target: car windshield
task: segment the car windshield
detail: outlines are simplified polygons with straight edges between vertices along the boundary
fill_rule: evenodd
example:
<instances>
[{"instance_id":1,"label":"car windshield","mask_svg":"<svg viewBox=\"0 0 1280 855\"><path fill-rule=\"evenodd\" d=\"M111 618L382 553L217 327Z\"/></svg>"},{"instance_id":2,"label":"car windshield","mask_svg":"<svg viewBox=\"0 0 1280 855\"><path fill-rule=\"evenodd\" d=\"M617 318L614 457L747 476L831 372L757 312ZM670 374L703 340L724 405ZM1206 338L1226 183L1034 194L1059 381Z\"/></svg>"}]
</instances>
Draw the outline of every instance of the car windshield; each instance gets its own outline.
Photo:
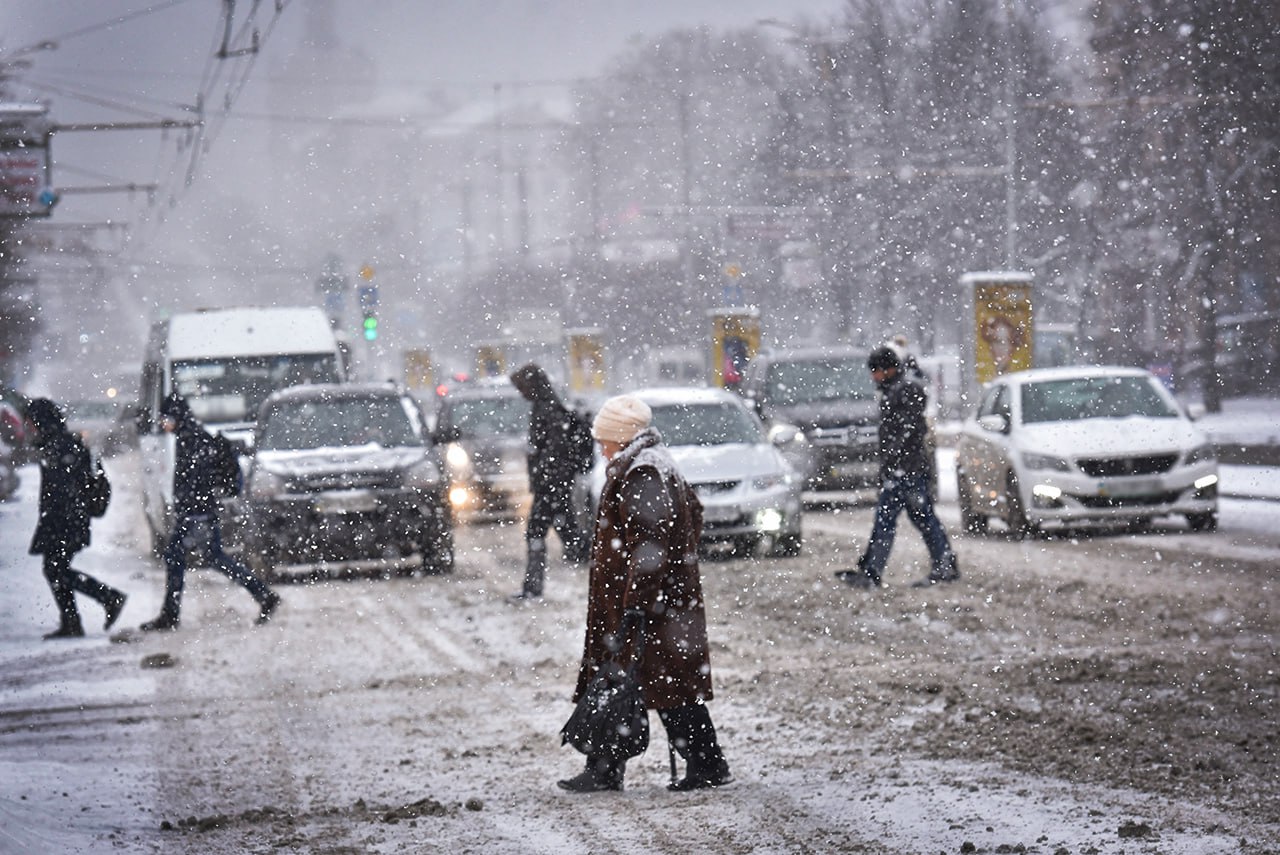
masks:
<instances>
[{"instance_id":1,"label":"car windshield","mask_svg":"<svg viewBox=\"0 0 1280 855\"><path fill-rule=\"evenodd\" d=\"M668 446L708 446L733 443L758 444L766 441L759 425L743 408L729 403L660 405L652 407L652 424L659 432Z\"/></svg>"},{"instance_id":2,"label":"car windshield","mask_svg":"<svg viewBox=\"0 0 1280 855\"><path fill-rule=\"evenodd\" d=\"M531 405L523 397L512 395L486 398L460 398L448 403L440 421L443 426L456 428L462 437L485 437L523 434L528 428Z\"/></svg>"},{"instance_id":3,"label":"car windshield","mask_svg":"<svg viewBox=\"0 0 1280 855\"><path fill-rule=\"evenodd\" d=\"M202 421L210 423L251 422L267 397L279 389L305 383L333 383L339 380L336 356L332 354L294 354L224 359L212 359L175 362L173 366L173 383L175 390L186 398L194 414Z\"/></svg>"},{"instance_id":4,"label":"car windshield","mask_svg":"<svg viewBox=\"0 0 1280 855\"><path fill-rule=\"evenodd\" d=\"M66 417L69 422L102 421L110 421L116 419L121 406L115 402L108 400L96 401L95 400L69 402L66 407Z\"/></svg>"},{"instance_id":5,"label":"car windshield","mask_svg":"<svg viewBox=\"0 0 1280 855\"><path fill-rule=\"evenodd\" d=\"M399 398L378 396L365 398L357 397L299 402L286 402L269 409L256 446L263 450L299 450L326 447L348 447L372 444L384 447L402 447L423 445L407 407Z\"/></svg>"},{"instance_id":6,"label":"car windshield","mask_svg":"<svg viewBox=\"0 0 1280 855\"><path fill-rule=\"evenodd\" d=\"M769 366L766 395L775 405L785 406L823 401L851 399L858 400L872 400L875 396L875 390L864 360L852 358L819 359L777 362Z\"/></svg>"},{"instance_id":7,"label":"car windshield","mask_svg":"<svg viewBox=\"0 0 1280 855\"><path fill-rule=\"evenodd\" d=\"M1179 413L1153 385L1149 378L1138 376L1074 378L1025 384L1021 391L1022 419L1024 423L1067 421L1096 418L1121 418L1130 417L1177 418Z\"/></svg>"}]
</instances>

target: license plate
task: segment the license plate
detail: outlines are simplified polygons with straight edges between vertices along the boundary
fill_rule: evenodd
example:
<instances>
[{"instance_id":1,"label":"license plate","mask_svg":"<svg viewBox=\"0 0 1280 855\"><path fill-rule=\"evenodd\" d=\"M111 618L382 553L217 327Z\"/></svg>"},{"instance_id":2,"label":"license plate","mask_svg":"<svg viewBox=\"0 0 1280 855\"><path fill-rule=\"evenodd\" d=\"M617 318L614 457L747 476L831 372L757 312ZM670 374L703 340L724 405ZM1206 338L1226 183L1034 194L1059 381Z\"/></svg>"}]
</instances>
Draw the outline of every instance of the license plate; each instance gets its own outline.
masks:
<instances>
[{"instance_id":1,"label":"license plate","mask_svg":"<svg viewBox=\"0 0 1280 855\"><path fill-rule=\"evenodd\" d=\"M711 507L704 507L703 516L704 521L708 522L717 523L729 522L737 519L740 515L738 508L731 506L713 506Z\"/></svg>"},{"instance_id":2,"label":"license plate","mask_svg":"<svg viewBox=\"0 0 1280 855\"><path fill-rule=\"evenodd\" d=\"M315 511L320 514L334 514L355 513L372 511L376 509L376 501L374 495L367 491L350 491L339 493L331 493L320 496L314 502Z\"/></svg>"},{"instance_id":3,"label":"license plate","mask_svg":"<svg viewBox=\"0 0 1280 855\"><path fill-rule=\"evenodd\" d=\"M1156 494L1162 492L1162 485L1159 479L1128 479L1118 482L1098 482L1098 495L1105 497L1131 497Z\"/></svg>"}]
</instances>

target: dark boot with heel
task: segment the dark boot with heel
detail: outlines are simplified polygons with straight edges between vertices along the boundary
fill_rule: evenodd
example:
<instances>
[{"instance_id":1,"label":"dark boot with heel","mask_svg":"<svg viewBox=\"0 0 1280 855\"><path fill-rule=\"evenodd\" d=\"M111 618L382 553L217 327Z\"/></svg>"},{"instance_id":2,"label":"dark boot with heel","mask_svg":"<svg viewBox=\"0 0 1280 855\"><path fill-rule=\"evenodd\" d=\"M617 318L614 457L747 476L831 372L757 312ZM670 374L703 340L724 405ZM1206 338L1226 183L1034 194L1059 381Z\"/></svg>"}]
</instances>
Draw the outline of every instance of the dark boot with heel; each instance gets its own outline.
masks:
<instances>
[{"instance_id":1,"label":"dark boot with heel","mask_svg":"<svg viewBox=\"0 0 1280 855\"><path fill-rule=\"evenodd\" d=\"M570 792L583 793L622 790L625 767L625 761L614 761L604 758L596 758L588 757L584 770L574 777L556 782L559 788Z\"/></svg>"}]
</instances>

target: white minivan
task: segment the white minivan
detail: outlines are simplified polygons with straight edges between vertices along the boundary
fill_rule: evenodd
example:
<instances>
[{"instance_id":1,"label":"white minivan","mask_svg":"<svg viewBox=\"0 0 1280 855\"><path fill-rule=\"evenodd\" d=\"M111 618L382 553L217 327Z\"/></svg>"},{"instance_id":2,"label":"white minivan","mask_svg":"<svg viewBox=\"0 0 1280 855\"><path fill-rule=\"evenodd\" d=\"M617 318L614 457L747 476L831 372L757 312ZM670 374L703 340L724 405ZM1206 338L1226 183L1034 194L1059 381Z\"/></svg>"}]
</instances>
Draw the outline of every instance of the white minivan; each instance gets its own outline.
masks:
<instances>
[{"instance_id":1,"label":"white minivan","mask_svg":"<svg viewBox=\"0 0 1280 855\"><path fill-rule=\"evenodd\" d=\"M347 372L342 349L328 318L319 307L237 307L180 313L153 324L142 369L138 421L144 507L155 551L162 549L172 525L172 497L175 445L173 437L161 431L159 413L162 401L172 390L184 395L196 416L207 426L247 446L251 442L259 406L276 389L308 383L344 382Z\"/></svg>"}]
</instances>

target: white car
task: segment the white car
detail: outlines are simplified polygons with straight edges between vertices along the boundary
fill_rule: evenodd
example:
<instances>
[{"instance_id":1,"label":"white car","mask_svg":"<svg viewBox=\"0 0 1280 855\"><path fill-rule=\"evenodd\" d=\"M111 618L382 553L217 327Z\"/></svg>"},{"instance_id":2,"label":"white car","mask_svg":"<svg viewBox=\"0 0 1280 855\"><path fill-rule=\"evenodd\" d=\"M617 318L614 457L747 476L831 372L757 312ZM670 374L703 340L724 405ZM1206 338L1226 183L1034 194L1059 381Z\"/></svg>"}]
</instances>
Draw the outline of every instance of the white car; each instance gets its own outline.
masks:
<instances>
[{"instance_id":1,"label":"white car","mask_svg":"<svg viewBox=\"0 0 1280 855\"><path fill-rule=\"evenodd\" d=\"M651 407L654 426L662 436L682 475L696 491L703 506L703 545L729 544L738 555L752 555L764 549L776 556L791 557L800 554L802 546L802 478L768 439L760 420L737 395L719 388L655 387L631 393ZM597 504L604 480L604 461L599 459L587 478L593 506Z\"/></svg>"},{"instance_id":2,"label":"white car","mask_svg":"<svg viewBox=\"0 0 1280 855\"><path fill-rule=\"evenodd\" d=\"M1213 445L1160 382L1147 371L1118 367L1070 367L1016 372L996 379L985 386L977 410L964 424L957 445L958 496L963 526L972 532L985 532L989 517L1001 518L1017 536L1050 522L1117 521L1142 528L1157 516L1182 515L1192 530L1213 530L1217 524L1218 467Z\"/></svg>"}]
</instances>

